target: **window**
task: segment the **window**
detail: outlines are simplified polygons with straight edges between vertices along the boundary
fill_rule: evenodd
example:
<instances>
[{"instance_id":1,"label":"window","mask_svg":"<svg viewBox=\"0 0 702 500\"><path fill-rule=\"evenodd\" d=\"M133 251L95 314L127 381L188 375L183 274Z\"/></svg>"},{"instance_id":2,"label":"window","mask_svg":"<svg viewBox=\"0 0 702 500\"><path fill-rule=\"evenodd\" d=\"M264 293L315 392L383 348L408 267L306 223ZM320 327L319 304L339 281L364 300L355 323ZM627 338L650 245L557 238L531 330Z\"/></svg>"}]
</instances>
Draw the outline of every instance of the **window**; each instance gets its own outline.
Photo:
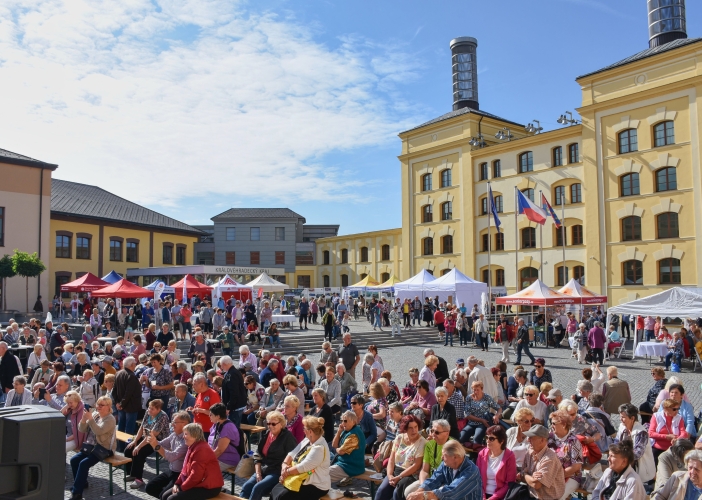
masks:
<instances>
[{"instance_id":1,"label":"window","mask_svg":"<svg viewBox=\"0 0 702 500\"><path fill-rule=\"evenodd\" d=\"M330 263L330 253L328 250L324 250L322 253L323 259L323 265L329 265Z\"/></svg>"},{"instance_id":2,"label":"window","mask_svg":"<svg viewBox=\"0 0 702 500\"><path fill-rule=\"evenodd\" d=\"M343 264L347 264L348 262L348 249L342 249L341 252L341 263Z\"/></svg>"},{"instance_id":3,"label":"window","mask_svg":"<svg viewBox=\"0 0 702 500\"><path fill-rule=\"evenodd\" d=\"M482 281L487 284L489 285L490 279L490 274L489 269L484 269L482 272Z\"/></svg>"},{"instance_id":4,"label":"window","mask_svg":"<svg viewBox=\"0 0 702 500\"><path fill-rule=\"evenodd\" d=\"M640 194L639 187L639 173L631 173L624 175L620 178L620 192L622 197L627 196L638 195Z\"/></svg>"},{"instance_id":5,"label":"window","mask_svg":"<svg viewBox=\"0 0 702 500\"><path fill-rule=\"evenodd\" d=\"M323 286L326 287L330 287L330 276L328 275L323 275Z\"/></svg>"},{"instance_id":6,"label":"window","mask_svg":"<svg viewBox=\"0 0 702 500\"><path fill-rule=\"evenodd\" d=\"M232 265L230 266L236 265L236 252L232 251L228 251L226 252L225 253L225 264L228 265Z\"/></svg>"},{"instance_id":7,"label":"window","mask_svg":"<svg viewBox=\"0 0 702 500\"><path fill-rule=\"evenodd\" d=\"M118 240L110 239L110 261L122 261L122 241Z\"/></svg>"},{"instance_id":8,"label":"window","mask_svg":"<svg viewBox=\"0 0 702 500\"><path fill-rule=\"evenodd\" d=\"M260 252L258 251L251 251L250 254L250 264L253 265L260 265Z\"/></svg>"},{"instance_id":9,"label":"window","mask_svg":"<svg viewBox=\"0 0 702 500\"><path fill-rule=\"evenodd\" d=\"M163 252L162 261L164 265L169 263L169 265L173 264L173 244L168 244L164 243L163 248Z\"/></svg>"},{"instance_id":10,"label":"window","mask_svg":"<svg viewBox=\"0 0 702 500\"><path fill-rule=\"evenodd\" d=\"M488 199L487 197L480 199L481 203L481 215L486 215L488 212Z\"/></svg>"},{"instance_id":11,"label":"window","mask_svg":"<svg viewBox=\"0 0 702 500\"><path fill-rule=\"evenodd\" d=\"M499 160L495 160L494 162L493 160L492 170L493 178L497 178L501 177L501 161Z\"/></svg>"},{"instance_id":12,"label":"window","mask_svg":"<svg viewBox=\"0 0 702 500\"><path fill-rule=\"evenodd\" d=\"M314 265L314 255L313 251L296 251L295 257L296 255L295 261L296 265Z\"/></svg>"},{"instance_id":13,"label":"window","mask_svg":"<svg viewBox=\"0 0 702 500\"><path fill-rule=\"evenodd\" d=\"M297 288L310 288L311 286L311 276L307 275L298 275L297 278Z\"/></svg>"},{"instance_id":14,"label":"window","mask_svg":"<svg viewBox=\"0 0 702 500\"><path fill-rule=\"evenodd\" d=\"M495 250L504 250L504 232L500 232L495 234Z\"/></svg>"},{"instance_id":15,"label":"window","mask_svg":"<svg viewBox=\"0 0 702 500\"><path fill-rule=\"evenodd\" d=\"M349 286L349 278L347 274L342 274L341 277L341 285L342 287L346 287Z\"/></svg>"},{"instance_id":16,"label":"window","mask_svg":"<svg viewBox=\"0 0 702 500\"><path fill-rule=\"evenodd\" d=\"M441 187L443 188L447 187L451 187L452 183L452 178L451 169L446 169L441 172Z\"/></svg>"},{"instance_id":17,"label":"window","mask_svg":"<svg viewBox=\"0 0 702 500\"><path fill-rule=\"evenodd\" d=\"M489 246L489 238L488 234L483 234L481 238L481 251L486 253L489 249L488 244Z\"/></svg>"},{"instance_id":18,"label":"window","mask_svg":"<svg viewBox=\"0 0 702 500\"><path fill-rule=\"evenodd\" d=\"M624 154L632 152L638 151L637 133L637 129L628 129L618 134L618 138L619 154Z\"/></svg>"},{"instance_id":19,"label":"window","mask_svg":"<svg viewBox=\"0 0 702 500\"><path fill-rule=\"evenodd\" d=\"M641 218L637 216L632 216L623 218L621 223L622 237L621 236L622 241L634 241L641 240Z\"/></svg>"},{"instance_id":20,"label":"window","mask_svg":"<svg viewBox=\"0 0 702 500\"><path fill-rule=\"evenodd\" d=\"M553 165L552 166L554 167L563 165L562 154L562 148L563 147L559 146L553 149L553 157L552 161Z\"/></svg>"},{"instance_id":21,"label":"window","mask_svg":"<svg viewBox=\"0 0 702 500\"><path fill-rule=\"evenodd\" d=\"M581 203L582 201L581 184L579 183L575 183L570 186L571 202L571 204L577 203Z\"/></svg>"},{"instance_id":22,"label":"window","mask_svg":"<svg viewBox=\"0 0 702 500\"><path fill-rule=\"evenodd\" d=\"M285 252L283 251L275 251L275 264L278 265L285 265Z\"/></svg>"},{"instance_id":23,"label":"window","mask_svg":"<svg viewBox=\"0 0 702 500\"><path fill-rule=\"evenodd\" d=\"M452 202L446 202L441 205L441 219L445 221L446 220L452 220Z\"/></svg>"},{"instance_id":24,"label":"window","mask_svg":"<svg viewBox=\"0 0 702 500\"><path fill-rule=\"evenodd\" d=\"M362 273L361 275L360 273L360 278L361 280L365 279L368 275L366 273Z\"/></svg>"},{"instance_id":25,"label":"window","mask_svg":"<svg viewBox=\"0 0 702 500\"><path fill-rule=\"evenodd\" d=\"M176 265L186 265L186 250L187 246L181 244L176 246Z\"/></svg>"},{"instance_id":26,"label":"window","mask_svg":"<svg viewBox=\"0 0 702 500\"><path fill-rule=\"evenodd\" d=\"M557 286L564 286L567 282L568 271L568 267L558 266L557 269Z\"/></svg>"},{"instance_id":27,"label":"window","mask_svg":"<svg viewBox=\"0 0 702 500\"><path fill-rule=\"evenodd\" d=\"M654 146L656 147L668 145L675 144L674 129L674 121L666 121L658 124L654 126Z\"/></svg>"},{"instance_id":28,"label":"window","mask_svg":"<svg viewBox=\"0 0 702 500\"><path fill-rule=\"evenodd\" d=\"M524 173L533 171L533 153L531 151L523 153L519 157L519 173Z\"/></svg>"},{"instance_id":29,"label":"window","mask_svg":"<svg viewBox=\"0 0 702 500\"><path fill-rule=\"evenodd\" d=\"M663 168L656 171L656 191L658 192L672 190L677 190L676 172L676 168L672 167L666 167L668 168Z\"/></svg>"},{"instance_id":30,"label":"window","mask_svg":"<svg viewBox=\"0 0 702 500\"><path fill-rule=\"evenodd\" d=\"M663 259L659 261L659 284L681 284L680 259L669 258L667 259Z\"/></svg>"},{"instance_id":31,"label":"window","mask_svg":"<svg viewBox=\"0 0 702 500\"><path fill-rule=\"evenodd\" d=\"M55 283L55 294L60 296L61 298L66 299L70 298L71 294L70 292L61 292L61 286L65 285L71 281L71 272L62 272L62 274L57 273Z\"/></svg>"},{"instance_id":32,"label":"window","mask_svg":"<svg viewBox=\"0 0 702 500\"><path fill-rule=\"evenodd\" d=\"M284 241L285 239L285 227L275 227L275 240L278 241Z\"/></svg>"},{"instance_id":33,"label":"window","mask_svg":"<svg viewBox=\"0 0 702 500\"><path fill-rule=\"evenodd\" d=\"M422 239L423 255L426 256L433 255L433 238L429 237Z\"/></svg>"},{"instance_id":34,"label":"window","mask_svg":"<svg viewBox=\"0 0 702 500\"><path fill-rule=\"evenodd\" d=\"M126 244L126 262L138 262L138 242L128 240Z\"/></svg>"},{"instance_id":35,"label":"window","mask_svg":"<svg viewBox=\"0 0 702 500\"><path fill-rule=\"evenodd\" d=\"M534 228L529 227L521 229L522 243L522 248L536 248L536 229Z\"/></svg>"},{"instance_id":36,"label":"window","mask_svg":"<svg viewBox=\"0 0 702 500\"><path fill-rule=\"evenodd\" d=\"M446 235L441 238L442 249L442 254L452 254L453 252L453 237L450 235Z\"/></svg>"},{"instance_id":37,"label":"window","mask_svg":"<svg viewBox=\"0 0 702 500\"><path fill-rule=\"evenodd\" d=\"M559 229L554 226L556 237L555 239L556 243L555 245L558 247L562 247L563 245L563 226Z\"/></svg>"},{"instance_id":38,"label":"window","mask_svg":"<svg viewBox=\"0 0 702 500\"><path fill-rule=\"evenodd\" d=\"M670 238L678 238L679 236L678 214L674 212L668 212L657 215L657 236L659 239Z\"/></svg>"},{"instance_id":39,"label":"window","mask_svg":"<svg viewBox=\"0 0 702 500\"><path fill-rule=\"evenodd\" d=\"M381 260L385 261L390 260L390 246L386 244L387 245L382 245L381 250Z\"/></svg>"},{"instance_id":40,"label":"window","mask_svg":"<svg viewBox=\"0 0 702 500\"><path fill-rule=\"evenodd\" d=\"M426 269L429 274L433 276L434 274L434 273L433 269Z\"/></svg>"},{"instance_id":41,"label":"window","mask_svg":"<svg viewBox=\"0 0 702 500\"><path fill-rule=\"evenodd\" d=\"M485 162L479 165L479 180L487 180L488 178L488 164L489 163Z\"/></svg>"},{"instance_id":42,"label":"window","mask_svg":"<svg viewBox=\"0 0 702 500\"><path fill-rule=\"evenodd\" d=\"M90 259L90 243L91 239L87 237L76 237L76 259Z\"/></svg>"},{"instance_id":43,"label":"window","mask_svg":"<svg viewBox=\"0 0 702 500\"><path fill-rule=\"evenodd\" d=\"M534 203L534 189L530 188L528 188L524 190L521 192Z\"/></svg>"},{"instance_id":44,"label":"window","mask_svg":"<svg viewBox=\"0 0 702 500\"><path fill-rule=\"evenodd\" d=\"M503 211L503 197L500 195L496 195L498 196L494 196L494 200L496 209L498 213L502 213Z\"/></svg>"},{"instance_id":45,"label":"window","mask_svg":"<svg viewBox=\"0 0 702 500\"><path fill-rule=\"evenodd\" d=\"M505 273L503 269L496 269L495 274L495 286L505 286Z\"/></svg>"},{"instance_id":46,"label":"window","mask_svg":"<svg viewBox=\"0 0 702 500\"><path fill-rule=\"evenodd\" d=\"M381 273L381 283L383 283L389 280L390 278L390 274L386 272L385 273Z\"/></svg>"},{"instance_id":47,"label":"window","mask_svg":"<svg viewBox=\"0 0 702 500\"><path fill-rule=\"evenodd\" d=\"M0 247L5 245L4 244L4 230L5 224L4 226L5 214L5 209L4 207L0 207Z\"/></svg>"},{"instance_id":48,"label":"window","mask_svg":"<svg viewBox=\"0 0 702 500\"><path fill-rule=\"evenodd\" d=\"M260 227L251 227L250 230L250 240L253 241L259 241L260 239Z\"/></svg>"},{"instance_id":49,"label":"window","mask_svg":"<svg viewBox=\"0 0 702 500\"><path fill-rule=\"evenodd\" d=\"M583 225L574 225L571 229L571 245L583 245Z\"/></svg>"},{"instance_id":50,"label":"window","mask_svg":"<svg viewBox=\"0 0 702 500\"><path fill-rule=\"evenodd\" d=\"M563 205L566 203L565 198L565 186L559 186L555 188L554 193L554 205L558 206Z\"/></svg>"},{"instance_id":51,"label":"window","mask_svg":"<svg viewBox=\"0 0 702 500\"><path fill-rule=\"evenodd\" d=\"M579 144L575 143L568 146L569 162L569 164L573 163L577 163L580 161L579 156Z\"/></svg>"},{"instance_id":52,"label":"window","mask_svg":"<svg viewBox=\"0 0 702 500\"><path fill-rule=\"evenodd\" d=\"M623 263L624 285L643 285L643 265L641 261L635 260L630 260Z\"/></svg>"},{"instance_id":53,"label":"window","mask_svg":"<svg viewBox=\"0 0 702 500\"><path fill-rule=\"evenodd\" d=\"M227 227L226 230L226 240L229 241L235 241L236 237L236 228L234 227Z\"/></svg>"},{"instance_id":54,"label":"window","mask_svg":"<svg viewBox=\"0 0 702 500\"><path fill-rule=\"evenodd\" d=\"M56 235L56 258L71 258L71 237L67 235Z\"/></svg>"},{"instance_id":55,"label":"window","mask_svg":"<svg viewBox=\"0 0 702 500\"><path fill-rule=\"evenodd\" d=\"M428 191L432 190L432 179L431 174L426 174L422 176L422 191Z\"/></svg>"},{"instance_id":56,"label":"window","mask_svg":"<svg viewBox=\"0 0 702 500\"><path fill-rule=\"evenodd\" d=\"M575 266L573 269L573 278L575 278L581 285L585 285L585 279L584 266Z\"/></svg>"},{"instance_id":57,"label":"window","mask_svg":"<svg viewBox=\"0 0 702 500\"><path fill-rule=\"evenodd\" d=\"M368 254L368 248L366 247L362 247L360 251L360 262L367 262L369 261Z\"/></svg>"},{"instance_id":58,"label":"window","mask_svg":"<svg viewBox=\"0 0 702 500\"><path fill-rule=\"evenodd\" d=\"M451 270L450 268L446 268L441 270L441 276L445 275L451 272ZM433 273L432 274L433 276Z\"/></svg>"},{"instance_id":59,"label":"window","mask_svg":"<svg viewBox=\"0 0 702 500\"><path fill-rule=\"evenodd\" d=\"M422 222L426 223L427 222L432 222L433 217L432 210L432 205L426 205L422 207Z\"/></svg>"},{"instance_id":60,"label":"window","mask_svg":"<svg viewBox=\"0 0 702 500\"><path fill-rule=\"evenodd\" d=\"M525 268L520 271L520 289L526 288L532 284L538 277L538 270L532 267L528 267L530 268Z\"/></svg>"}]
</instances>

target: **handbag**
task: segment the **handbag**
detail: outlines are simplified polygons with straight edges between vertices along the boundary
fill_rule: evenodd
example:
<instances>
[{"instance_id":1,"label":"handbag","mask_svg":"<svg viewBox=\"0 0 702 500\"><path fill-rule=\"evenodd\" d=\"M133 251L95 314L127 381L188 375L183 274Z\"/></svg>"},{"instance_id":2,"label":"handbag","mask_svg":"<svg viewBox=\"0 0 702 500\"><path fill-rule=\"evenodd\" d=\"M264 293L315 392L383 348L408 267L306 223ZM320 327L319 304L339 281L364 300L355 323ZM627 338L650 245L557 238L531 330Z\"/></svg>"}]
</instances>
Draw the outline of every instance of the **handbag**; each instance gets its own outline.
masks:
<instances>
[{"instance_id":1,"label":"handbag","mask_svg":"<svg viewBox=\"0 0 702 500\"><path fill-rule=\"evenodd\" d=\"M531 498L527 484L516 482L508 482L508 490L504 500L530 500Z\"/></svg>"},{"instance_id":2,"label":"handbag","mask_svg":"<svg viewBox=\"0 0 702 500\"><path fill-rule=\"evenodd\" d=\"M239 462L235 470L234 475L239 478L248 479L254 475L255 469L254 464L254 460L253 456L249 455L244 455Z\"/></svg>"},{"instance_id":3,"label":"handbag","mask_svg":"<svg viewBox=\"0 0 702 500\"><path fill-rule=\"evenodd\" d=\"M315 468L313 470L292 476L288 476L284 479L283 484L288 490L295 492L299 492L304 481L315 472ZM292 467L294 467L300 463L301 463L311 450L310 443L292 460ZM324 461L326 458L326 447L324 450Z\"/></svg>"},{"instance_id":4,"label":"handbag","mask_svg":"<svg viewBox=\"0 0 702 500\"><path fill-rule=\"evenodd\" d=\"M80 450L84 455L91 455L95 457L101 462L110 457L115 453L112 450L114 443L116 435L116 430L113 434L111 441L110 450L97 443L95 444L90 444L86 442L83 443ZM94 432L89 428L89 434L91 433L95 436Z\"/></svg>"},{"instance_id":5,"label":"handbag","mask_svg":"<svg viewBox=\"0 0 702 500\"><path fill-rule=\"evenodd\" d=\"M602 453L599 448L595 442L587 443L587 445L584 441L586 436L576 435L576 436L581 443L582 449L583 458L587 460L589 464L595 464L599 462L602 457Z\"/></svg>"}]
</instances>

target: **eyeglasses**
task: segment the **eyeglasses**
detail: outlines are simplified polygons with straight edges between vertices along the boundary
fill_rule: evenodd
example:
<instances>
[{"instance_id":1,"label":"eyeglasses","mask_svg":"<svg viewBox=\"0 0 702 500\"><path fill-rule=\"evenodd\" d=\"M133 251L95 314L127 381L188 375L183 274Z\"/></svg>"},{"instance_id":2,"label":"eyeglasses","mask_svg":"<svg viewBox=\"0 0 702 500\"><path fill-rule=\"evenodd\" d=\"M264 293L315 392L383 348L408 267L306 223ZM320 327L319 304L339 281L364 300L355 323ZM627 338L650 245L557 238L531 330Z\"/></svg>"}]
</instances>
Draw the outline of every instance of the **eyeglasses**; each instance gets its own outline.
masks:
<instances>
[{"instance_id":1,"label":"eyeglasses","mask_svg":"<svg viewBox=\"0 0 702 500\"><path fill-rule=\"evenodd\" d=\"M535 368L541 368L544 366L542 365L535 365Z\"/></svg>"},{"instance_id":2,"label":"eyeglasses","mask_svg":"<svg viewBox=\"0 0 702 500\"><path fill-rule=\"evenodd\" d=\"M347 423L350 421L347 419L342 419L341 422L343 423Z\"/></svg>"},{"instance_id":3,"label":"eyeglasses","mask_svg":"<svg viewBox=\"0 0 702 500\"><path fill-rule=\"evenodd\" d=\"M278 422L268 422L267 425L268 427L272 427L277 425L280 423Z\"/></svg>"},{"instance_id":4,"label":"eyeglasses","mask_svg":"<svg viewBox=\"0 0 702 500\"><path fill-rule=\"evenodd\" d=\"M441 434L449 431L439 430L431 429L430 428L429 433L437 434Z\"/></svg>"},{"instance_id":5,"label":"eyeglasses","mask_svg":"<svg viewBox=\"0 0 702 500\"><path fill-rule=\"evenodd\" d=\"M361 404L357 402L352 402L351 404L352 406L359 405Z\"/></svg>"},{"instance_id":6,"label":"eyeglasses","mask_svg":"<svg viewBox=\"0 0 702 500\"><path fill-rule=\"evenodd\" d=\"M536 394L532 393L525 393L525 396L530 397L536 396Z\"/></svg>"},{"instance_id":7,"label":"eyeglasses","mask_svg":"<svg viewBox=\"0 0 702 500\"><path fill-rule=\"evenodd\" d=\"M487 438L486 439L491 442L496 440L498 439L494 436L487 436Z\"/></svg>"},{"instance_id":8,"label":"eyeglasses","mask_svg":"<svg viewBox=\"0 0 702 500\"><path fill-rule=\"evenodd\" d=\"M112 405L104 403L102 404L98 404L95 406L100 407L108 407Z\"/></svg>"},{"instance_id":9,"label":"eyeglasses","mask_svg":"<svg viewBox=\"0 0 702 500\"><path fill-rule=\"evenodd\" d=\"M679 411L680 408L678 407L674 408L671 408L672 411L677 411L675 412Z\"/></svg>"}]
</instances>

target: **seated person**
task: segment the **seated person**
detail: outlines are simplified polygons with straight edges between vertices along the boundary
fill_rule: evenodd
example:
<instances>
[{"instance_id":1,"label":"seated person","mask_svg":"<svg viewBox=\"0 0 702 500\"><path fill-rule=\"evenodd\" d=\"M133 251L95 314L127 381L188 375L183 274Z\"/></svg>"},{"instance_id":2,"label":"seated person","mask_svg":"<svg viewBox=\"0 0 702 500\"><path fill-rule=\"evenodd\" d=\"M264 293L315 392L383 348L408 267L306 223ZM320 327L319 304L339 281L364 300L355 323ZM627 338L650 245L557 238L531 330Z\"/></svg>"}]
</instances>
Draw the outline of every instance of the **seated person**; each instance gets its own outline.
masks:
<instances>
[{"instance_id":1,"label":"seated person","mask_svg":"<svg viewBox=\"0 0 702 500\"><path fill-rule=\"evenodd\" d=\"M522 469L517 476L517 481L527 484L529 492L532 498L541 499L545 498L552 499L562 497L565 491L564 469L556 453L547 446L549 435L549 431L544 426L537 424L524 433L527 437L529 442L529 452L525 458Z\"/></svg>"},{"instance_id":2,"label":"seated person","mask_svg":"<svg viewBox=\"0 0 702 500\"><path fill-rule=\"evenodd\" d=\"M184 441L183 430L184 426L191 423L192 418L187 412L176 412L172 418L173 431L160 442L153 433L148 436L148 443L160 456L168 462L168 470L151 479L146 485L145 492L149 495L160 499L165 492L171 491L181 471L183 462L188 448Z\"/></svg>"},{"instance_id":3,"label":"seated person","mask_svg":"<svg viewBox=\"0 0 702 500\"><path fill-rule=\"evenodd\" d=\"M633 451L634 445L632 441L627 439L611 446L609 449L608 460L609 467L605 469L603 474L593 492L592 499L640 499L645 500L647 497L641 479L633 469L633 465L635 460Z\"/></svg>"},{"instance_id":4,"label":"seated person","mask_svg":"<svg viewBox=\"0 0 702 500\"><path fill-rule=\"evenodd\" d=\"M355 476L365 473L365 467L364 457L366 446L366 442L364 434L360 426L355 413L349 410L342 414L338 430L336 433L332 442L332 447L336 449L337 455L329 470L329 475L332 482L340 481L346 478Z\"/></svg>"},{"instance_id":5,"label":"seated person","mask_svg":"<svg viewBox=\"0 0 702 500\"><path fill-rule=\"evenodd\" d=\"M612 355L615 349L620 347L622 344L620 335L616 329L614 325L610 325L608 334L607 335L608 340L607 349L609 354Z\"/></svg>"},{"instance_id":6,"label":"seated person","mask_svg":"<svg viewBox=\"0 0 702 500\"><path fill-rule=\"evenodd\" d=\"M655 470L655 482L654 491L660 490L667 482L673 474L675 472L686 470L684 459L686 453L695 448L689 439L677 439L673 445L659 456L657 468Z\"/></svg>"},{"instance_id":7,"label":"seated person","mask_svg":"<svg viewBox=\"0 0 702 500\"><path fill-rule=\"evenodd\" d=\"M658 490L651 496L651 500L672 500L692 498L699 498L702 487L702 450L692 450L685 455L685 463L686 471L675 472L665 484L662 489Z\"/></svg>"},{"instance_id":8,"label":"seated person","mask_svg":"<svg viewBox=\"0 0 702 500\"><path fill-rule=\"evenodd\" d=\"M365 401L362 395L358 394L351 398L351 410L356 414L357 421L364 435L366 442L366 453L372 453L372 449L377 439L377 427L373 418L370 412L364 410L364 405Z\"/></svg>"},{"instance_id":9,"label":"seated person","mask_svg":"<svg viewBox=\"0 0 702 500\"><path fill-rule=\"evenodd\" d=\"M421 436L422 420L414 415L405 415L402 420L400 426L400 432L393 443L386 470L387 474L377 490L375 500L390 500L403 493L405 488L413 483L423 464L424 449L427 441Z\"/></svg>"},{"instance_id":10,"label":"seated person","mask_svg":"<svg viewBox=\"0 0 702 500\"><path fill-rule=\"evenodd\" d=\"M227 418L227 410L224 404L220 403L216 403L209 408L209 415L212 426L209 432L208 442L218 460L220 471L225 472L231 468L236 468L241 458L238 448L240 441L240 435L237 426Z\"/></svg>"},{"instance_id":11,"label":"seated person","mask_svg":"<svg viewBox=\"0 0 702 500\"><path fill-rule=\"evenodd\" d=\"M137 433L134 438L127 446L124 453L125 457L133 459L131 462L125 465L125 474L132 477L133 482L129 487L133 489L139 489L144 486L143 475L146 458L154 452L154 448L149 443L149 438L153 432L158 440L163 440L168 436L169 432L170 419L166 413L162 411L163 401L160 399L153 399L149 404L141 425Z\"/></svg>"},{"instance_id":12,"label":"seated person","mask_svg":"<svg viewBox=\"0 0 702 500\"><path fill-rule=\"evenodd\" d=\"M448 421L439 419L432 422L431 427L429 431L430 439L427 440L424 451L423 464L419 474L418 480L406 487L404 491L404 497L406 498L415 491L417 491L426 480L431 477L436 470L441 464L443 447L449 440L454 439L450 435L451 426Z\"/></svg>"}]
</instances>

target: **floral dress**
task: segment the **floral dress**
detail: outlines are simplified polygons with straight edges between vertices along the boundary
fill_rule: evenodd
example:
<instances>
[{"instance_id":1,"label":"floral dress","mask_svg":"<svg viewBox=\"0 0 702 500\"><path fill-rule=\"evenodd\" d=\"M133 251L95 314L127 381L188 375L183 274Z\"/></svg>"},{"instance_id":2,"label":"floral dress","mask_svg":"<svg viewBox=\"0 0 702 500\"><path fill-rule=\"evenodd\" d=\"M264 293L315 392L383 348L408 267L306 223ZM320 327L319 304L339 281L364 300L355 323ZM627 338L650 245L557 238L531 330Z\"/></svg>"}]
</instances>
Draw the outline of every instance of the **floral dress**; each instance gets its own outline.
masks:
<instances>
[{"instance_id":1,"label":"floral dress","mask_svg":"<svg viewBox=\"0 0 702 500\"><path fill-rule=\"evenodd\" d=\"M387 426L388 414L389 412L387 398L381 398L374 400L366 406L366 410L373 415L380 413L381 409L385 408L386 414L385 418L381 419L374 419L377 426L382 429L385 430Z\"/></svg>"},{"instance_id":2,"label":"floral dress","mask_svg":"<svg viewBox=\"0 0 702 500\"><path fill-rule=\"evenodd\" d=\"M572 429L564 438L559 438L551 431L548 441L548 447L554 451L558 457L564 469L578 463L583 464L582 446ZM569 478L581 483L582 481L582 472L579 471Z\"/></svg>"},{"instance_id":3,"label":"floral dress","mask_svg":"<svg viewBox=\"0 0 702 500\"><path fill-rule=\"evenodd\" d=\"M486 420L490 423L492 415L489 409L500 410L500 406L492 397L487 394L484 394L482 399L477 401L470 396L466 397L464 411L466 416L471 416Z\"/></svg>"}]
</instances>

